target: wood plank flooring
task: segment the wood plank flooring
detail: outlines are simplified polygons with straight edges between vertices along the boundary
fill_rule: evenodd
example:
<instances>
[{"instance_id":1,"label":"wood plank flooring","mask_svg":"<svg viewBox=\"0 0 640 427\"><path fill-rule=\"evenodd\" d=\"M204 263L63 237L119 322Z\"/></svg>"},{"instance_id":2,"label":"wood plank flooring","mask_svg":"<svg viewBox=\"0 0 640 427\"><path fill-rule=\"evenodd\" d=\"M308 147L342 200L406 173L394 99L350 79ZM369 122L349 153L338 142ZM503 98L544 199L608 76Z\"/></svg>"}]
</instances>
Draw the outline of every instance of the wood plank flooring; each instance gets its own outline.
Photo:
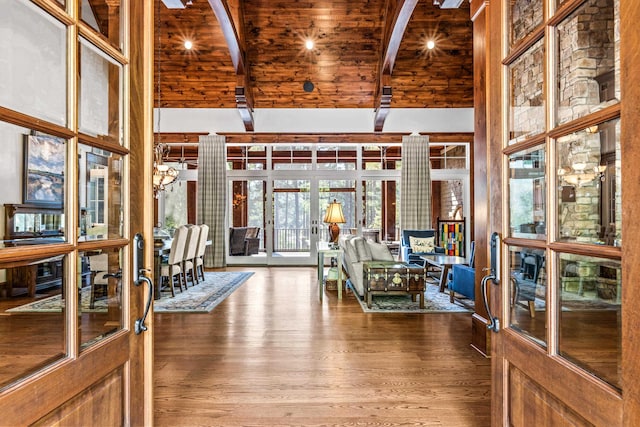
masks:
<instances>
[{"instance_id":1,"label":"wood plank flooring","mask_svg":"<svg viewBox=\"0 0 640 427\"><path fill-rule=\"evenodd\" d=\"M209 314L155 314L155 424L159 426L384 426L411 425L465 427L490 425L490 362L470 348L471 322L469 313L414 315L363 313L353 294L338 302L336 292L327 292L323 304L318 299L315 268L305 267L242 268L234 267L227 270L255 271L255 275Z\"/></svg>"}]
</instances>

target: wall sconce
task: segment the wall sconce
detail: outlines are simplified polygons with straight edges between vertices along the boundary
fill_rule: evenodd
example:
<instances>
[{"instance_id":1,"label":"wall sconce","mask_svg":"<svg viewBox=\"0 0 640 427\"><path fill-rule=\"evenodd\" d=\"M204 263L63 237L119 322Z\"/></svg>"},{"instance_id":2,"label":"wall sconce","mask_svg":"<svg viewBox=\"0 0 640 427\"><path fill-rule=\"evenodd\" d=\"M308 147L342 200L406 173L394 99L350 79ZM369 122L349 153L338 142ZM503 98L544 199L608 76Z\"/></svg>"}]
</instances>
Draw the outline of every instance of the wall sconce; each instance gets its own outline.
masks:
<instances>
[{"instance_id":1,"label":"wall sconce","mask_svg":"<svg viewBox=\"0 0 640 427\"><path fill-rule=\"evenodd\" d=\"M597 175L601 182L605 180L605 174L607 167L607 165L599 165L595 167L594 166L594 171Z\"/></svg>"}]
</instances>

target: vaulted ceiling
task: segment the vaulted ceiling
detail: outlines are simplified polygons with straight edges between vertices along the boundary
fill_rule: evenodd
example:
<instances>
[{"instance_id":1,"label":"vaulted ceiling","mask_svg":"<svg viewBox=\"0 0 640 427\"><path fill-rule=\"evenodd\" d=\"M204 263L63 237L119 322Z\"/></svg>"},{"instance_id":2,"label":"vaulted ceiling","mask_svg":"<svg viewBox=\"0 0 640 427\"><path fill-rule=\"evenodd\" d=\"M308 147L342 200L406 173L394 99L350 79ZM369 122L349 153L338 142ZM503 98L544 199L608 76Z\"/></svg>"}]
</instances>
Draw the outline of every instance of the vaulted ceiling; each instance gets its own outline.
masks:
<instances>
[{"instance_id":1,"label":"vaulted ceiling","mask_svg":"<svg viewBox=\"0 0 640 427\"><path fill-rule=\"evenodd\" d=\"M432 108L473 106L472 26L466 0L458 9L441 9L428 0L193 0L184 9L168 9L161 0L156 0L155 56L156 104L162 107L187 108L239 108L247 126L252 108ZM305 49L306 38L313 38L316 44L312 50ZM313 83L314 89L308 93L302 88L306 79ZM430 38L437 44L431 51L425 47ZM191 51L184 48L186 38L194 43Z\"/></svg>"}]
</instances>

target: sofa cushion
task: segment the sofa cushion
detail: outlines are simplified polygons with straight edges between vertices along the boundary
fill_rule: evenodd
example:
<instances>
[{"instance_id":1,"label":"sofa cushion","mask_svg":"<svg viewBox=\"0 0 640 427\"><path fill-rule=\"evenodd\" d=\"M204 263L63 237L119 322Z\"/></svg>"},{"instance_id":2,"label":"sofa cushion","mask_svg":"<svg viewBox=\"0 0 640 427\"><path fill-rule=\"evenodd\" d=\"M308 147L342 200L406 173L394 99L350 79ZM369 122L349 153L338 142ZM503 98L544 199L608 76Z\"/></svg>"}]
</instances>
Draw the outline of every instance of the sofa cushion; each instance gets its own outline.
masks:
<instances>
[{"instance_id":1,"label":"sofa cushion","mask_svg":"<svg viewBox=\"0 0 640 427\"><path fill-rule=\"evenodd\" d=\"M355 246L352 240L357 236L346 236L342 242L341 246L345 253L345 261L351 263L358 262L359 260L358 254Z\"/></svg>"},{"instance_id":2,"label":"sofa cushion","mask_svg":"<svg viewBox=\"0 0 640 427\"><path fill-rule=\"evenodd\" d=\"M368 241L367 243L370 249L372 256L372 260L377 261L393 261L395 260L389 249L385 244Z\"/></svg>"},{"instance_id":3,"label":"sofa cushion","mask_svg":"<svg viewBox=\"0 0 640 427\"><path fill-rule=\"evenodd\" d=\"M373 260L372 255L371 248L370 250L369 242L362 237L357 237L350 240L354 243L359 261L364 262Z\"/></svg>"},{"instance_id":4,"label":"sofa cushion","mask_svg":"<svg viewBox=\"0 0 640 427\"><path fill-rule=\"evenodd\" d=\"M435 245L435 237L427 237L421 238L419 237L409 236L409 241L412 252L417 253L429 253L434 251Z\"/></svg>"}]
</instances>

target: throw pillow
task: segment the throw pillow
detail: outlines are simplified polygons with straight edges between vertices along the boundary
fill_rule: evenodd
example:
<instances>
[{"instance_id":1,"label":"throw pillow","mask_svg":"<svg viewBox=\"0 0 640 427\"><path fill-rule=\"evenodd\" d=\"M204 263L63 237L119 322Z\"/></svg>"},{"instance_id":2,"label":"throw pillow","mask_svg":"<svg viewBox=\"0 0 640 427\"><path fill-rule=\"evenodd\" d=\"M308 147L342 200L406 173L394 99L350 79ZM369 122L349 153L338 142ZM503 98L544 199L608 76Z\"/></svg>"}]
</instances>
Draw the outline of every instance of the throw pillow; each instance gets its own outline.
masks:
<instances>
[{"instance_id":1,"label":"throw pillow","mask_svg":"<svg viewBox=\"0 0 640 427\"><path fill-rule=\"evenodd\" d=\"M377 261L395 261L395 260L389 249L385 244L368 241L367 244L368 245L372 255L372 260Z\"/></svg>"},{"instance_id":2,"label":"throw pillow","mask_svg":"<svg viewBox=\"0 0 640 427\"><path fill-rule=\"evenodd\" d=\"M435 246L435 237L421 238L416 237L412 236L409 236L409 241L412 252L417 253L429 253L434 252Z\"/></svg>"},{"instance_id":3,"label":"throw pillow","mask_svg":"<svg viewBox=\"0 0 640 427\"><path fill-rule=\"evenodd\" d=\"M368 244L366 240L361 237L357 237L352 240L355 246L358 256L359 261L364 262L368 261L372 261L372 254Z\"/></svg>"}]
</instances>

